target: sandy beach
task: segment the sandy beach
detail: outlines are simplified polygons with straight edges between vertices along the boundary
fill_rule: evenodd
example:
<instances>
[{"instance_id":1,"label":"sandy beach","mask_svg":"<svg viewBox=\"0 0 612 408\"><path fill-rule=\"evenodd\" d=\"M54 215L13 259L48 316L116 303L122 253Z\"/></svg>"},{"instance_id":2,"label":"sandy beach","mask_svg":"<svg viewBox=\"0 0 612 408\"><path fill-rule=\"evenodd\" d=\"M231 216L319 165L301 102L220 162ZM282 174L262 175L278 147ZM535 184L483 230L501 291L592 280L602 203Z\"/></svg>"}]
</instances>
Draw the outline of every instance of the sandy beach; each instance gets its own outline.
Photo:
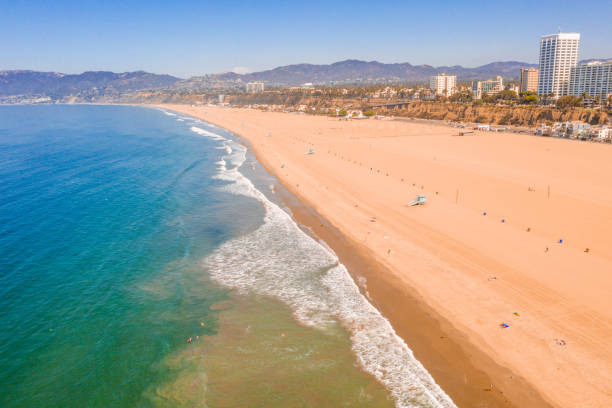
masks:
<instances>
[{"instance_id":1,"label":"sandy beach","mask_svg":"<svg viewBox=\"0 0 612 408\"><path fill-rule=\"evenodd\" d=\"M314 232L323 238L341 240L334 231L346 238L348 247L357 249L362 259L355 264L374 265L363 272L373 303L382 311L440 385L459 406L508 406L605 407L612 406L612 244L612 146L608 145L505 133L480 132L458 137L458 129L384 119L342 121L334 118L242 109L169 105L162 107L187 114L233 131L248 140L261 163L290 191L325 220ZM418 194L427 196L427 205L406 207ZM319 223L311 214L295 215L309 225ZM421 306L419 311L402 309L409 304ZM419 313L432 317L427 322L418 320ZM350 255L339 256L351 268ZM422 335L414 333L424 326Z\"/></svg>"}]
</instances>

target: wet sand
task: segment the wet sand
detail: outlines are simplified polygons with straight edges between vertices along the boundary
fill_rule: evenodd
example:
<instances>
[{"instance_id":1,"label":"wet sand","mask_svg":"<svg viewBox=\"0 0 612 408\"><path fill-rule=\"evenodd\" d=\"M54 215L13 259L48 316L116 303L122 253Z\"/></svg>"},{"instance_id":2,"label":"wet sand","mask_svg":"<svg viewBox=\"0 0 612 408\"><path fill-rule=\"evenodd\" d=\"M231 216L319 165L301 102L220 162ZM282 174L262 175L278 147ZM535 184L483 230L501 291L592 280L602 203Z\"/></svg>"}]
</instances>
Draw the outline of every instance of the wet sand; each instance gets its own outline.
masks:
<instances>
[{"instance_id":1,"label":"wet sand","mask_svg":"<svg viewBox=\"0 0 612 408\"><path fill-rule=\"evenodd\" d=\"M348 239L336 228L318 214L310 207L297 200L293 194L282 194L282 200L292 212L293 217L305 230L331 247L359 285L362 292L392 324L398 335L403 338L418 359L459 407L519 407L518 400L510 401L504 394L500 385L491 387L493 381L489 373L495 373L496 380L503 382L511 381L513 386L520 395L520 401L533 407L550 407L525 380L514 375L507 369L498 365L489 357L475 347L445 319L429 307L412 287L405 285L376 260L365 246Z\"/></svg>"},{"instance_id":2,"label":"wet sand","mask_svg":"<svg viewBox=\"0 0 612 408\"><path fill-rule=\"evenodd\" d=\"M612 253L609 243L612 226L612 150L610 146L519 135L486 133L457 138L457 129L388 121L341 122L336 119L246 110L179 106L166 106L237 132L251 142L258 159L294 194L335 227L318 227L294 208L296 218L333 246L355 277L365 276L370 297L434 377L459 406L567 406L602 407L610 405L612 354L609 338L612 333L611 287ZM428 203L422 207L404 207L418 192L427 195ZM348 243L345 256L336 241ZM314 155L303 154L310 148L317 149ZM337 237L324 235L335 228Z\"/></svg>"}]
</instances>

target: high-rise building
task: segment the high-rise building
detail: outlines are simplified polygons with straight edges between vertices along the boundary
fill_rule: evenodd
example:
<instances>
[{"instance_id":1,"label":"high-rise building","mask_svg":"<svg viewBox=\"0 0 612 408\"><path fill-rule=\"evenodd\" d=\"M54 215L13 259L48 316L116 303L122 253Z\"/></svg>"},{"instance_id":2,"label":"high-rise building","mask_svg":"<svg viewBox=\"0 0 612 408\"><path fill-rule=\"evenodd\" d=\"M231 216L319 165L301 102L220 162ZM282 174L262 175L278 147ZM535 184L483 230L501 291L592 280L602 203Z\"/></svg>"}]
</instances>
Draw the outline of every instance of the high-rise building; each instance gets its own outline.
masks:
<instances>
[{"instance_id":1,"label":"high-rise building","mask_svg":"<svg viewBox=\"0 0 612 408\"><path fill-rule=\"evenodd\" d=\"M580 65L571 69L568 94L581 97L586 94L593 98L598 97L602 100L606 99L612 92L612 60L606 62L596 61Z\"/></svg>"},{"instance_id":2,"label":"high-rise building","mask_svg":"<svg viewBox=\"0 0 612 408\"><path fill-rule=\"evenodd\" d=\"M568 91L571 68L577 67L580 37L580 33L559 33L557 34L546 35L541 38L540 47L539 72L538 87L538 95L552 95L556 98L567 95Z\"/></svg>"},{"instance_id":3,"label":"high-rise building","mask_svg":"<svg viewBox=\"0 0 612 408\"><path fill-rule=\"evenodd\" d=\"M474 99L481 99L484 94L493 95L498 93L504 90L503 83L503 78L500 76L496 76L496 78L492 80L482 81L476 81L472 83L472 91Z\"/></svg>"},{"instance_id":4,"label":"high-rise building","mask_svg":"<svg viewBox=\"0 0 612 408\"><path fill-rule=\"evenodd\" d=\"M262 82L250 82L246 84L246 92L249 93L259 93L264 91L264 83Z\"/></svg>"},{"instance_id":5,"label":"high-rise building","mask_svg":"<svg viewBox=\"0 0 612 408\"><path fill-rule=\"evenodd\" d=\"M456 92L456 75L439 74L441 75L431 76L430 79L430 88L437 94L445 95L446 97L450 96Z\"/></svg>"},{"instance_id":6,"label":"high-rise building","mask_svg":"<svg viewBox=\"0 0 612 408\"><path fill-rule=\"evenodd\" d=\"M539 70L534 68L529 68L525 69L521 68L521 74L519 92L538 92L538 82Z\"/></svg>"}]
</instances>

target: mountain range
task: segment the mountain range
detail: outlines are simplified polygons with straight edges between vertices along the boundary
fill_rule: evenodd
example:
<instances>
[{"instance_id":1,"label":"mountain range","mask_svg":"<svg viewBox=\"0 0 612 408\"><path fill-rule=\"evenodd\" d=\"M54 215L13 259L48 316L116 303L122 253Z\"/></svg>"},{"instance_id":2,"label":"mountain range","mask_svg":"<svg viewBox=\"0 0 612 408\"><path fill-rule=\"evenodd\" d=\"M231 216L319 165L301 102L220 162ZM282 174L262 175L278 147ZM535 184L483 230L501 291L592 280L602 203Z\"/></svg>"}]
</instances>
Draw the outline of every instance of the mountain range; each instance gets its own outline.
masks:
<instances>
[{"instance_id":1,"label":"mountain range","mask_svg":"<svg viewBox=\"0 0 612 408\"><path fill-rule=\"evenodd\" d=\"M142 71L119 73L104 71L92 71L79 74L65 74L54 72L42 72L22 70L14 71L0 71L0 97L25 96L45 96L54 101L61 101L75 96L82 101L92 101L102 96L107 97L138 91L163 89L176 90L238 88L251 81L263 81L268 86L293 86L309 83L317 85L397 83L422 83L427 81L431 75L442 73L457 75L458 80L468 81L478 79L487 79L499 75L507 79L517 79L520 75L520 68L532 68L538 65L514 61L495 62L473 68L458 66L447 66L413 65L409 63L397 63L387 64L374 61L346 60L326 65L300 64L289 65L263 71L244 74L229 72L182 79L169 75L159 75ZM593 61L593 59L580 62Z\"/></svg>"},{"instance_id":2,"label":"mountain range","mask_svg":"<svg viewBox=\"0 0 612 408\"><path fill-rule=\"evenodd\" d=\"M71 95L80 95L87 94L93 96L100 94L127 93L141 90L167 88L181 80L169 75L159 75L140 71L121 73L116 73L105 71L91 71L80 74L65 74L54 72L43 72L23 70L15 71L0 71L0 96L23 95L44 95L56 99Z\"/></svg>"},{"instance_id":3,"label":"mountain range","mask_svg":"<svg viewBox=\"0 0 612 408\"><path fill-rule=\"evenodd\" d=\"M186 88L215 86L221 84L225 86L233 86L252 81L261 81L272 85L293 86L305 83L312 83L316 85L350 84L361 83L392 83L421 82L428 81L430 76L441 73L457 75L458 80L486 79L498 75L508 78L518 78L520 74L520 68L531 68L537 65L513 61L495 62L474 68L467 68L460 66L444 66L436 67L428 65L413 65L409 63L397 63L387 64L374 61L347 60L326 65L298 64L279 67L269 70L245 74L239 74L231 72L195 77L179 82L177 86Z\"/></svg>"}]
</instances>

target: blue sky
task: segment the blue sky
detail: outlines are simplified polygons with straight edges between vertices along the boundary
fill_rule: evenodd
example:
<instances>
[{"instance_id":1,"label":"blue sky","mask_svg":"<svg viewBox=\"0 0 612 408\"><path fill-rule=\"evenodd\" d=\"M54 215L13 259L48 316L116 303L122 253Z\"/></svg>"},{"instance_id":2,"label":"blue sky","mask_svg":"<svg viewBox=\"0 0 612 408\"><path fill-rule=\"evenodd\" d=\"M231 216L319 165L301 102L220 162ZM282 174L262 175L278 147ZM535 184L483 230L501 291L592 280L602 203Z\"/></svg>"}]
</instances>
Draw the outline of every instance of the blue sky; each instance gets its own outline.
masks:
<instances>
[{"instance_id":1,"label":"blue sky","mask_svg":"<svg viewBox=\"0 0 612 408\"><path fill-rule=\"evenodd\" d=\"M78 73L88 70L111 70L117 72L139 70L176 75L182 77L234 70L238 66L255 71L301 62L324 64L351 58L387 62L409 62L414 64L479 66L493 61L508 60L536 62L540 35L556 32L559 26L566 32L582 33L580 59L612 57L612 0L570 1L561 0L419 1L308 1L276 2L263 0L214 2L202 1L61 1L22 1L0 0L0 69L25 69Z\"/></svg>"}]
</instances>

